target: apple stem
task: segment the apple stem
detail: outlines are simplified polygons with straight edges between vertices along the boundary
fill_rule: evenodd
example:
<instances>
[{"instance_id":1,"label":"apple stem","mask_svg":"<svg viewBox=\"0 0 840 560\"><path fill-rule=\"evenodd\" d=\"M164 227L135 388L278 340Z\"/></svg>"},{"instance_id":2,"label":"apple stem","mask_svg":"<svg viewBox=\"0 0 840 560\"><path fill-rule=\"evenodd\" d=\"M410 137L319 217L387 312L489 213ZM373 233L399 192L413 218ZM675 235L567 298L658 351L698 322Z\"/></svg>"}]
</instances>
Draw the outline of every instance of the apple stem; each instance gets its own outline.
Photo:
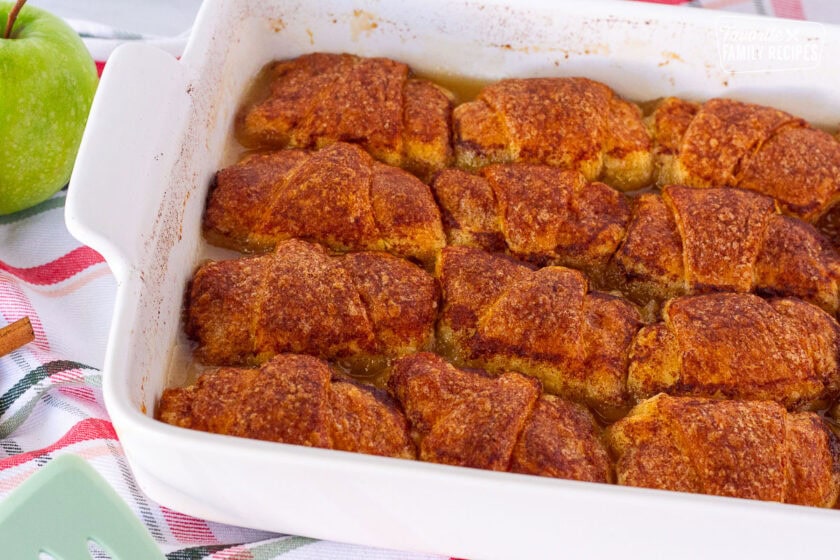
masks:
<instances>
[{"instance_id":1,"label":"apple stem","mask_svg":"<svg viewBox=\"0 0 840 560\"><path fill-rule=\"evenodd\" d=\"M4 39L9 39L11 35L14 24L21 9L25 5L26 0L17 0L17 1L10 11L5 29L5 32L3 36Z\"/></svg>"}]
</instances>

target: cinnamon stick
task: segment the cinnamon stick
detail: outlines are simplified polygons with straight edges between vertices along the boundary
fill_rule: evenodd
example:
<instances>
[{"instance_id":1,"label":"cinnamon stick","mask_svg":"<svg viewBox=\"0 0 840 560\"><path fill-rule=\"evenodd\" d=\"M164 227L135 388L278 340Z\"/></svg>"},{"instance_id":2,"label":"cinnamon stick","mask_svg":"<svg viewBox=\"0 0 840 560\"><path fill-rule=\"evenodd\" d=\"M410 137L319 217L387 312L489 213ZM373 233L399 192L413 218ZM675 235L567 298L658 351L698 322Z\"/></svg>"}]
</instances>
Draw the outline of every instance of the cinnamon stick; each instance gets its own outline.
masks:
<instances>
[{"instance_id":1,"label":"cinnamon stick","mask_svg":"<svg viewBox=\"0 0 840 560\"><path fill-rule=\"evenodd\" d=\"M34 332L30 321L28 317L24 317L0 329L0 357L4 356L9 353L34 340Z\"/></svg>"}]
</instances>

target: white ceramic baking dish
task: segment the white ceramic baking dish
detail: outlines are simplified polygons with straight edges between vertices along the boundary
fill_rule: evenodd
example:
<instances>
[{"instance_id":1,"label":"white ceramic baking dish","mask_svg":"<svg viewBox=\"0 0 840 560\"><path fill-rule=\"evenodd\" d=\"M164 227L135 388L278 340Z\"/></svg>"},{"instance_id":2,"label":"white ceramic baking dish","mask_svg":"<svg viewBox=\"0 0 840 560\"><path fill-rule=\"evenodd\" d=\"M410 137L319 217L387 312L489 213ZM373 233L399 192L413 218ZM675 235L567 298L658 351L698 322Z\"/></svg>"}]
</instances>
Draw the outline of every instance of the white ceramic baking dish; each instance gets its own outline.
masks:
<instances>
[{"instance_id":1,"label":"white ceramic baking dish","mask_svg":"<svg viewBox=\"0 0 840 560\"><path fill-rule=\"evenodd\" d=\"M583 75L606 82L622 94L638 101L671 94L700 99L724 95L773 104L827 126L835 126L840 114L840 28L744 18L628 2L472 1L419 0L399 2L368 0L282 1L205 1L185 53L180 60L149 46L134 44L119 48L110 59L97 94L71 183L66 209L69 231L105 256L119 284L105 365L105 399L137 481L152 498L176 510L222 522L334 540L476 558L637 557L797 557L807 550L811 557L835 552L834 536L840 531L840 512L756 502L513 475L239 439L179 429L153 420L154 406L167 381L166 372L178 332L182 293L202 250L200 222L210 178L224 162L235 111L249 80L268 61L314 51L348 52L397 58L428 74L456 74L491 80L506 76Z\"/></svg>"}]
</instances>

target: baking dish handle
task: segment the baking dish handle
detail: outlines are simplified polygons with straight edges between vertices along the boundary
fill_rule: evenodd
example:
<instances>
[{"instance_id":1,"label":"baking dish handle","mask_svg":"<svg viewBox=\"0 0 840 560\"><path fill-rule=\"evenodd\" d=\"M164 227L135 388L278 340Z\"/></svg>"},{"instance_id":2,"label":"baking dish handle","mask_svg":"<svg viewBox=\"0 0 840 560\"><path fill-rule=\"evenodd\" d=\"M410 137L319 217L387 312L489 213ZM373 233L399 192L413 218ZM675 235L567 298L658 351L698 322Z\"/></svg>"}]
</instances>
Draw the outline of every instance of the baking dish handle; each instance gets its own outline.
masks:
<instances>
[{"instance_id":1,"label":"baking dish handle","mask_svg":"<svg viewBox=\"0 0 840 560\"><path fill-rule=\"evenodd\" d=\"M109 59L94 100L75 164L66 201L65 218L68 229L78 240L101 253L118 279L122 280L130 267L137 264L145 241L141 234L154 219L168 181L168 176L180 152L181 134L190 102L184 67L175 57L155 47L139 43L128 43L116 49Z\"/></svg>"}]
</instances>

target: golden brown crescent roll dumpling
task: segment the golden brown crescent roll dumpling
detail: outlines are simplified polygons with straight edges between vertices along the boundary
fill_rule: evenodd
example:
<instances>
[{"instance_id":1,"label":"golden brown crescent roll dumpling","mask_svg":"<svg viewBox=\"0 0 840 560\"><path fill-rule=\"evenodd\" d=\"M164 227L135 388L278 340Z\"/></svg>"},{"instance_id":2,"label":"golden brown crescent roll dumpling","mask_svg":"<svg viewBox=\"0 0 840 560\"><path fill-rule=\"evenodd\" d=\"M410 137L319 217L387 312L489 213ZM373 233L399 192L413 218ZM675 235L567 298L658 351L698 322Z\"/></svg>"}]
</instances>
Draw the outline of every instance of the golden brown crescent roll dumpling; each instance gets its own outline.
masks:
<instances>
[{"instance_id":1,"label":"golden brown crescent roll dumpling","mask_svg":"<svg viewBox=\"0 0 840 560\"><path fill-rule=\"evenodd\" d=\"M236 164L217 172L215 188L210 193L203 224L205 237L214 244L246 252L258 252L271 249L279 242L292 238L303 238L322 243L337 251L378 250L431 263L436 253L445 243L439 210L428 186L408 172L377 162L359 147L345 143L336 143L319 151L285 150L251 153Z\"/></svg>"},{"instance_id":2,"label":"golden brown crescent roll dumpling","mask_svg":"<svg viewBox=\"0 0 840 560\"><path fill-rule=\"evenodd\" d=\"M228 435L286 443L405 458L416 458L416 451L409 435L406 419L396 405L385 392L348 381L331 380L331 370L326 362L310 356L280 353L257 369L227 367L203 372L192 386L166 389L159 400L158 419L177 426Z\"/></svg>"},{"instance_id":3,"label":"golden brown crescent roll dumpling","mask_svg":"<svg viewBox=\"0 0 840 560\"><path fill-rule=\"evenodd\" d=\"M418 444L419 458L426 461L495 470L507 471L519 435L541 393L539 381L516 373L506 373L496 377L458 370L436 355L428 353L421 353L400 358L394 365L388 382L389 388L405 410L414 437Z\"/></svg>"},{"instance_id":4,"label":"golden brown crescent roll dumpling","mask_svg":"<svg viewBox=\"0 0 840 560\"><path fill-rule=\"evenodd\" d=\"M606 432L608 444L615 457L618 484L825 507L832 507L836 503L840 486L836 438L818 415L809 412L789 413L776 403L753 401L724 401L660 395L638 404L626 417L609 427Z\"/></svg>"},{"instance_id":5,"label":"golden brown crescent roll dumpling","mask_svg":"<svg viewBox=\"0 0 840 560\"><path fill-rule=\"evenodd\" d=\"M581 272L561 267L549 267L533 270L506 257L467 247L447 247L442 250L436 270L443 293L443 308L438 324L438 339L442 352L459 365L484 368L492 372L517 371L539 378L548 392L584 402L604 413L626 404L627 349L641 324L637 307L622 298L598 292L589 292L587 280Z\"/></svg>"},{"instance_id":6,"label":"golden brown crescent roll dumpling","mask_svg":"<svg viewBox=\"0 0 840 560\"><path fill-rule=\"evenodd\" d=\"M339 141L357 143L379 160L404 168L425 177L448 165L452 157L450 140L451 94L429 81L412 78L407 65L385 58L364 58L347 54L313 53L290 60L277 62L269 70L270 83L268 97L243 110L237 123L237 135L243 144L252 148L317 148Z\"/></svg>"},{"instance_id":7,"label":"golden brown crescent roll dumpling","mask_svg":"<svg viewBox=\"0 0 840 560\"><path fill-rule=\"evenodd\" d=\"M523 164L487 165L476 175L453 169L443 171L435 179L432 186L441 207L449 243L476 247L491 251L506 251L517 257L539 265L553 264L578 268L595 275L602 271L622 240L630 214L630 207L624 196L602 183L587 181L579 172L541 165Z\"/></svg>"},{"instance_id":8,"label":"golden brown crescent roll dumpling","mask_svg":"<svg viewBox=\"0 0 840 560\"><path fill-rule=\"evenodd\" d=\"M457 165L467 169L476 169L491 163L537 163L579 170L590 182L599 179L622 191L646 186L652 179L653 163L650 137L643 123L640 108L621 99L607 85L584 78L503 79L483 89L476 100L457 106L453 112L454 146Z\"/></svg>"},{"instance_id":9,"label":"golden brown crescent roll dumpling","mask_svg":"<svg viewBox=\"0 0 840 560\"><path fill-rule=\"evenodd\" d=\"M196 356L200 362L215 365L260 364L277 353L293 352L340 360L359 373L370 366L371 361L426 349L432 344L437 309L438 291L434 278L412 263L384 253L363 252L331 257L321 246L296 240L280 243L275 252L257 257L211 262L201 267L194 276L188 299L186 329L189 336L197 343Z\"/></svg>"},{"instance_id":10,"label":"golden brown crescent roll dumpling","mask_svg":"<svg viewBox=\"0 0 840 560\"><path fill-rule=\"evenodd\" d=\"M609 455L601 439L601 430L591 412L585 406L553 395L543 394L537 401L531 414L524 426L511 456L510 472L594 482L613 482L613 470Z\"/></svg>"},{"instance_id":11,"label":"golden brown crescent roll dumpling","mask_svg":"<svg viewBox=\"0 0 840 560\"><path fill-rule=\"evenodd\" d=\"M583 406L554 397L541 395L539 382L517 373L504 373L494 376L475 370L460 370L433 353L422 353L400 358L394 365L388 386L403 406L419 450L419 458L425 461L487 469L592 481L607 482L611 480L611 467L608 455L600 439L600 431L591 413Z\"/></svg>"},{"instance_id":12,"label":"golden brown crescent roll dumpling","mask_svg":"<svg viewBox=\"0 0 840 560\"><path fill-rule=\"evenodd\" d=\"M739 187L769 195L778 200L784 212L813 223L840 199L840 143L829 134L809 126L806 122L787 113L769 107L720 98L697 104L675 98L667 98L660 103L650 119L657 163L657 181L660 185L675 183L696 187Z\"/></svg>"},{"instance_id":13,"label":"golden brown crescent roll dumpling","mask_svg":"<svg viewBox=\"0 0 840 560\"><path fill-rule=\"evenodd\" d=\"M819 308L796 299L764 300L755 295L723 293L679 298L669 301L663 309L663 322L642 327L630 349L630 362L627 383L629 391L638 401L664 391L670 394L722 398L771 400L790 408L805 406L835 396L840 385L838 358L840 354L840 327L834 319Z\"/></svg>"},{"instance_id":14,"label":"golden brown crescent roll dumpling","mask_svg":"<svg viewBox=\"0 0 840 560\"><path fill-rule=\"evenodd\" d=\"M840 277L840 258L827 239L809 225L797 219L781 215L773 199L750 191L728 188L695 189L683 186L669 185L664 188L661 195L645 194L636 200L625 238L613 260L611 270L617 277L613 279L643 304L650 299L662 300L680 295L718 291L754 292L767 295L797 296L836 314L838 307L838 281Z\"/></svg>"}]
</instances>

